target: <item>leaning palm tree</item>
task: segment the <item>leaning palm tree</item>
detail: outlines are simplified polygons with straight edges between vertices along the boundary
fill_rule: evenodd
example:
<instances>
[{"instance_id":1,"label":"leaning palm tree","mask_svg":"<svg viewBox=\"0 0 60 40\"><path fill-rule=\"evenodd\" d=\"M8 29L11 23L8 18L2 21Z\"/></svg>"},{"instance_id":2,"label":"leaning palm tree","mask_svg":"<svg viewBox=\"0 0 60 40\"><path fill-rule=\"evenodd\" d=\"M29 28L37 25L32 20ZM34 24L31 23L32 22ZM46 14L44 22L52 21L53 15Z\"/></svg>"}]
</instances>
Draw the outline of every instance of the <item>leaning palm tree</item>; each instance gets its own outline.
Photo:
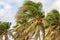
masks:
<instances>
[{"instance_id":1,"label":"leaning palm tree","mask_svg":"<svg viewBox=\"0 0 60 40\"><path fill-rule=\"evenodd\" d=\"M47 26L46 33L45 32L46 36L45 38L47 38L44 40L59 40L57 38L59 34L60 36L59 30L58 30L60 27L59 28L60 24L60 21L59 23L60 17L59 19L60 16L58 11L57 10L53 10L47 14L46 19L46 20L48 24L48 28Z\"/></svg>"},{"instance_id":2,"label":"leaning palm tree","mask_svg":"<svg viewBox=\"0 0 60 40\"><path fill-rule=\"evenodd\" d=\"M17 14L16 14L16 21L18 26L21 25L21 26L24 25L23 27L18 27L18 28L22 28L23 30L20 30L20 33L23 33L21 35L19 35L19 40L31 40L32 37L35 34L36 39L35 40L37 40L38 38L40 38L40 29L43 32L43 37L42 38L43 38L43 40L44 40L44 34L45 32L44 32L44 27L43 26L42 20L44 16L44 14L43 14L44 12L42 11L42 4L40 2L36 3L31 1L27 1L26 3L23 4L23 6L21 7L20 8L19 11L17 12ZM32 33L31 36L30 33ZM27 27L26 25L28 25ZM21 32L21 31L23 31ZM17 28L17 27L16 27Z\"/></svg>"}]
</instances>

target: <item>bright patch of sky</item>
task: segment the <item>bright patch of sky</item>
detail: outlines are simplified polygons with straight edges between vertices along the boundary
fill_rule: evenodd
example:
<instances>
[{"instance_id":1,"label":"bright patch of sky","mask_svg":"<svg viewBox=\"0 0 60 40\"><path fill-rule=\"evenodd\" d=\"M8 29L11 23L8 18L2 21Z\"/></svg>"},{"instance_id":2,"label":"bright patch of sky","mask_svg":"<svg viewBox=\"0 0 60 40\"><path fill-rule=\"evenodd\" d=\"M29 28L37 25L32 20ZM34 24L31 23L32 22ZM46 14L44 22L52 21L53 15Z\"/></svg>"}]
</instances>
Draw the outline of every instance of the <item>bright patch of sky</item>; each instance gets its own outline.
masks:
<instances>
[{"instance_id":1,"label":"bright patch of sky","mask_svg":"<svg viewBox=\"0 0 60 40\"><path fill-rule=\"evenodd\" d=\"M15 15L19 7L21 7L25 0L0 0L0 21L7 21L12 22L12 25L16 24L15 23ZM43 5L43 9L45 12L49 12L50 10L54 8L60 11L60 0L31 0L37 2L41 2Z\"/></svg>"},{"instance_id":2,"label":"bright patch of sky","mask_svg":"<svg viewBox=\"0 0 60 40\"><path fill-rule=\"evenodd\" d=\"M5 7L2 5L0 5L0 9L3 9Z\"/></svg>"}]
</instances>

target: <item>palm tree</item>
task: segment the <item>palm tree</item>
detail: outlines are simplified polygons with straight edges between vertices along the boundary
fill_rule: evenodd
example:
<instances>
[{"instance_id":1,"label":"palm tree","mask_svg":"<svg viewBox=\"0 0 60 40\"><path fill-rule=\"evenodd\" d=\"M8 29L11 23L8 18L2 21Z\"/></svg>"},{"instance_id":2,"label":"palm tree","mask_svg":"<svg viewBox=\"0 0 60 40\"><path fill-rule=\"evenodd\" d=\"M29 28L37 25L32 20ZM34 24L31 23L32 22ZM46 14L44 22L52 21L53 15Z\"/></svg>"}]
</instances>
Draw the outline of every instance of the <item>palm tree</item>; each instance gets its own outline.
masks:
<instances>
[{"instance_id":1,"label":"palm tree","mask_svg":"<svg viewBox=\"0 0 60 40\"><path fill-rule=\"evenodd\" d=\"M56 29L59 29L60 22L59 21L60 19L59 18L60 16L58 11L57 10L53 10L47 14L46 19L46 20L49 25L46 30L47 30L45 34L46 34L47 37L44 38L48 38L45 40L59 40L57 39L58 35L60 35L58 30Z\"/></svg>"},{"instance_id":2,"label":"palm tree","mask_svg":"<svg viewBox=\"0 0 60 40\"><path fill-rule=\"evenodd\" d=\"M34 33L35 34L36 33L35 38L36 36L38 37L40 37L40 36L37 36L38 34L40 34L40 28L42 30L43 33L43 40L44 40L44 34L45 34L43 25L42 20L44 16L44 14L43 14L44 12L42 11L42 4L39 2L38 3L32 2L32 1L27 1L26 3L24 3L22 7L20 7L19 11L17 12L17 14L16 14L16 22L17 22L17 24L19 26L19 25L25 25L23 27L21 27L23 29L24 28L24 30L22 31L22 35L20 37L23 37L18 40L23 40L26 39L25 37L27 37L27 40L30 38L32 38L32 36L30 37L30 35L29 34L32 32L32 35ZM36 29L38 29L36 34L36 33ZM29 27L26 27L27 24ZM31 24L30 22L32 22ZM27 23L29 23L29 25ZM26 27L25 29L24 27ZM33 31L33 30L35 30ZM37 34L37 33L39 33ZM36 24L35 23L36 23ZM34 24L35 24L35 25ZM19 28L19 27L18 27ZM21 32L20 32L21 33ZM28 34L28 35L27 35ZM29 35L29 36L28 35ZM31 39L30 39L31 40ZM36 39L37 40L37 39Z\"/></svg>"},{"instance_id":3,"label":"palm tree","mask_svg":"<svg viewBox=\"0 0 60 40\"><path fill-rule=\"evenodd\" d=\"M8 22L0 22L0 31L1 33L0 34L2 37L3 38L4 35L5 35L5 40L8 40L8 33L9 31L8 30L10 27L11 23ZM1 40L2 40L2 39Z\"/></svg>"}]
</instances>

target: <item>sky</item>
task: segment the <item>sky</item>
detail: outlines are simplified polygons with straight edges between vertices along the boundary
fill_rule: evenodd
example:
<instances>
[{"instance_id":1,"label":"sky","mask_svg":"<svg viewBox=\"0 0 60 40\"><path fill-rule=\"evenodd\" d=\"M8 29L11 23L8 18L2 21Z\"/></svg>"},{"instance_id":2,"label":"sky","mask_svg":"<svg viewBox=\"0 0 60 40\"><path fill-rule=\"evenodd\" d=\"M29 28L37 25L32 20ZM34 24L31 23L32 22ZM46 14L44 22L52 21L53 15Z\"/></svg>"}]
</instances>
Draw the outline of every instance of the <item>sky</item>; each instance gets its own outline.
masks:
<instances>
[{"instance_id":1,"label":"sky","mask_svg":"<svg viewBox=\"0 0 60 40\"><path fill-rule=\"evenodd\" d=\"M26 0L0 0L0 21L12 22L12 26L15 25L15 16L19 8L19 6L20 8L25 1ZM60 11L60 0L33 0L31 1L37 2L41 2L43 5L43 9L46 13L53 9L58 9L56 10Z\"/></svg>"}]
</instances>

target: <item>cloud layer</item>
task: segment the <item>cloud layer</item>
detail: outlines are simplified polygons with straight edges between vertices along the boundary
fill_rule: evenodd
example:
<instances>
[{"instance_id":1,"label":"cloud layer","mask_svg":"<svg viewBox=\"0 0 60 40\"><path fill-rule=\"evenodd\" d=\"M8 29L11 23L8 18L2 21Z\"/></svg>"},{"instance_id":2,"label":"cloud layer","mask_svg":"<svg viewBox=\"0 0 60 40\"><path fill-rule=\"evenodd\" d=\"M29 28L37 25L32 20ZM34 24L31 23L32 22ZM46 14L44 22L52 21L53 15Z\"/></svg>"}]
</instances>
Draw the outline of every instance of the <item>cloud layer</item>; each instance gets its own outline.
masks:
<instances>
[{"instance_id":1,"label":"cloud layer","mask_svg":"<svg viewBox=\"0 0 60 40\"><path fill-rule=\"evenodd\" d=\"M60 0L55 0L53 4L53 8L54 8L60 11Z\"/></svg>"}]
</instances>

